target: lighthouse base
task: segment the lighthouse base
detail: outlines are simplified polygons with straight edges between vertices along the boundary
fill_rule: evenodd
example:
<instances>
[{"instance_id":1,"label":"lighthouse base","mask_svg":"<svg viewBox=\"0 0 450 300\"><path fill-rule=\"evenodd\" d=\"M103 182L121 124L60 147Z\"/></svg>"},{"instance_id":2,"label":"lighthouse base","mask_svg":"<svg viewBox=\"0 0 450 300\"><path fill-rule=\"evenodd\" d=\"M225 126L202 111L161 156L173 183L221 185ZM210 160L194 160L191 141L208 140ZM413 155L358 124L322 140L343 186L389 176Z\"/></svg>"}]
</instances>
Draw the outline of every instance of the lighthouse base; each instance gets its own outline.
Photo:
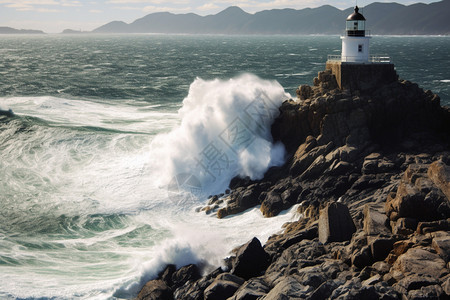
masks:
<instances>
[{"instance_id":1,"label":"lighthouse base","mask_svg":"<svg viewBox=\"0 0 450 300\"><path fill-rule=\"evenodd\" d=\"M340 89L347 89L352 91L359 90L368 90L381 85L393 82L399 79L393 63L367 63L363 64L342 62L338 61L327 61L325 68L331 70L333 75L335 75L338 85Z\"/></svg>"}]
</instances>

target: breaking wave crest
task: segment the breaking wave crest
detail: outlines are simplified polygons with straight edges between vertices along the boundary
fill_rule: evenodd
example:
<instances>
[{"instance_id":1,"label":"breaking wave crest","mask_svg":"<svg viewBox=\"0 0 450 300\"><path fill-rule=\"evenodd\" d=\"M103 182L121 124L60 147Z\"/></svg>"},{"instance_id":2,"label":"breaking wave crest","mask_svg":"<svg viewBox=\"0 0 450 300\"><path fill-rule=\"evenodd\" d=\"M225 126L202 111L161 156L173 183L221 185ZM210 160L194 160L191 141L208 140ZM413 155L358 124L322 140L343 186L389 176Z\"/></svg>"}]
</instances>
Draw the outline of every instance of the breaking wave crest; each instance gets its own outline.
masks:
<instances>
[{"instance_id":1,"label":"breaking wave crest","mask_svg":"<svg viewBox=\"0 0 450 300\"><path fill-rule=\"evenodd\" d=\"M152 143L152 149L153 169L158 171L159 184L168 186L169 191L186 191L196 194L210 194L223 192L228 186L231 179L237 175L244 177L248 176L252 179L261 179L269 167L281 165L284 161L285 149L281 143L273 143L270 129L273 122L279 113L279 107L284 100L290 97L278 82L261 79L254 75L246 74L227 80L212 80L208 81L197 78L190 87L188 96L184 99L182 108L178 111L182 123L169 133L157 136Z\"/></svg>"}]
</instances>

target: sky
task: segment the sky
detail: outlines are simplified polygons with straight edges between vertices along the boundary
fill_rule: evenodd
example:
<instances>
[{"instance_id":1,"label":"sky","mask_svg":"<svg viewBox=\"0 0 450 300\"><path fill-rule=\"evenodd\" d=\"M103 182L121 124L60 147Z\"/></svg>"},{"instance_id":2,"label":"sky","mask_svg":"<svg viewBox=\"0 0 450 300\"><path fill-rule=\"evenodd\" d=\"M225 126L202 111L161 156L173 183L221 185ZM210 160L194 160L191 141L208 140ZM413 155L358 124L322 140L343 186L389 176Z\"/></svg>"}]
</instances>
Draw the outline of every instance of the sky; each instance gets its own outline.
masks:
<instances>
[{"instance_id":1,"label":"sky","mask_svg":"<svg viewBox=\"0 0 450 300\"><path fill-rule=\"evenodd\" d=\"M129 23L150 13L165 11L179 14L184 13L195 13L203 16L217 13L230 6L238 6L249 13L253 13L264 10L271 9L291 8L295 9L312 8L328 4L341 9L345 9L354 6L356 2L362 7L373 2L394 2L409 5L420 1L402 0L381 1L355 0L339 0L335 1L325 0L215 0L211 1L193 0L0 0L0 26L6 26L18 29L29 29L42 30L47 33L58 33L66 29L90 31L111 21L122 21ZM423 0L419 2L426 3L437 2L437 0Z\"/></svg>"}]
</instances>

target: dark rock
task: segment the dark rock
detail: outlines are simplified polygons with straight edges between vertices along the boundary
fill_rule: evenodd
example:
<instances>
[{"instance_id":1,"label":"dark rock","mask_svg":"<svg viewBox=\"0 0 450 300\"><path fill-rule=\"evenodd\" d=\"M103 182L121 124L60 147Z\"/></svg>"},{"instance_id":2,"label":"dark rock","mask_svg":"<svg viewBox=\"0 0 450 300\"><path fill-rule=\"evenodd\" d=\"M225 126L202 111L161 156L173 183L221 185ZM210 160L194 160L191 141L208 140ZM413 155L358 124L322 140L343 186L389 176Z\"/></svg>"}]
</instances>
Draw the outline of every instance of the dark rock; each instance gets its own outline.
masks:
<instances>
[{"instance_id":1,"label":"dark rock","mask_svg":"<svg viewBox=\"0 0 450 300\"><path fill-rule=\"evenodd\" d=\"M338 242L347 241L351 239L352 235L356 230L356 228L351 217L347 206L341 203L335 202L327 205L325 209L320 212L319 223L319 239L321 243Z\"/></svg>"},{"instance_id":2,"label":"dark rock","mask_svg":"<svg viewBox=\"0 0 450 300\"><path fill-rule=\"evenodd\" d=\"M441 221L427 222L420 222L417 227L417 233L422 234L434 232L439 231L446 231L450 230L450 222L447 220L439 220Z\"/></svg>"},{"instance_id":3,"label":"dark rock","mask_svg":"<svg viewBox=\"0 0 450 300\"><path fill-rule=\"evenodd\" d=\"M377 261L379 262L375 262L372 266L372 270L376 271L378 274L383 275L389 272L391 267L389 264L383 261Z\"/></svg>"},{"instance_id":4,"label":"dark rock","mask_svg":"<svg viewBox=\"0 0 450 300\"><path fill-rule=\"evenodd\" d=\"M394 288L401 294L407 295L411 290L417 290L422 288L423 287L434 285L438 284L438 280L434 278L427 276L412 275L404 278L400 280L397 284L394 285Z\"/></svg>"},{"instance_id":5,"label":"dark rock","mask_svg":"<svg viewBox=\"0 0 450 300\"><path fill-rule=\"evenodd\" d=\"M433 182L428 176L428 165L409 165L398 187L395 197L388 197L385 208L390 220L395 221L399 218L413 218L419 221L433 221L447 218L450 211L449 201L445 195ZM443 180L441 176L440 179L435 179L441 187L443 184L438 180ZM431 174L436 174L437 171L430 171Z\"/></svg>"},{"instance_id":6,"label":"dark rock","mask_svg":"<svg viewBox=\"0 0 450 300\"><path fill-rule=\"evenodd\" d=\"M373 208L371 205L367 204L364 207L364 230L367 235L389 234L390 230L386 226L388 220L386 215L378 210Z\"/></svg>"},{"instance_id":7,"label":"dark rock","mask_svg":"<svg viewBox=\"0 0 450 300\"><path fill-rule=\"evenodd\" d=\"M260 275L266 270L269 265L269 256L262 247L260 242L257 238L253 238L253 239L244 245L240 247L236 253L236 256L233 260L231 273L235 275L243 278L247 280L253 277L256 277Z\"/></svg>"},{"instance_id":8,"label":"dark rock","mask_svg":"<svg viewBox=\"0 0 450 300\"><path fill-rule=\"evenodd\" d=\"M447 296L448 298L450 295L450 277L448 277L444 282L442 285L443 290Z\"/></svg>"},{"instance_id":9,"label":"dark rock","mask_svg":"<svg viewBox=\"0 0 450 300\"><path fill-rule=\"evenodd\" d=\"M153 280L146 283L146 284L141 290L138 295L137 300L174 300L173 296L172 291L163 280Z\"/></svg>"},{"instance_id":10,"label":"dark rock","mask_svg":"<svg viewBox=\"0 0 450 300\"><path fill-rule=\"evenodd\" d=\"M298 97L300 100L304 100L308 99L311 95L312 94L312 90L310 86L308 85L301 85L296 91L296 93Z\"/></svg>"},{"instance_id":11,"label":"dark rock","mask_svg":"<svg viewBox=\"0 0 450 300\"><path fill-rule=\"evenodd\" d=\"M201 276L198 266L194 264L190 264L181 268L177 271L173 273L172 278L172 287L175 289L189 281L195 281L202 277Z\"/></svg>"},{"instance_id":12,"label":"dark rock","mask_svg":"<svg viewBox=\"0 0 450 300\"><path fill-rule=\"evenodd\" d=\"M433 163L432 163L429 168L427 173L429 178L430 178L437 187L446 195L447 199L450 199L450 166L445 164L443 161L437 161Z\"/></svg>"},{"instance_id":13,"label":"dark rock","mask_svg":"<svg viewBox=\"0 0 450 300\"><path fill-rule=\"evenodd\" d=\"M172 281L172 276L173 274L176 270L176 266L172 264L170 264L166 266L166 267L162 272L158 274L158 278L164 281L168 286L172 286L173 282Z\"/></svg>"},{"instance_id":14,"label":"dark rock","mask_svg":"<svg viewBox=\"0 0 450 300\"><path fill-rule=\"evenodd\" d=\"M285 205L279 193L273 191L269 193L268 193L262 203L260 209L261 211L265 217L271 217L275 216L280 212L285 209Z\"/></svg>"},{"instance_id":15,"label":"dark rock","mask_svg":"<svg viewBox=\"0 0 450 300\"><path fill-rule=\"evenodd\" d=\"M421 248L410 248L406 253L399 256L392 268L399 270L405 274L412 273L420 275L427 275L435 278L439 278L443 274L446 272L445 269L446 264L438 254L435 254Z\"/></svg>"},{"instance_id":16,"label":"dark rock","mask_svg":"<svg viewBox=\"0 0 450 300\"><path fill-rule=\"evenodd\" d=\"M230 300L255 300L263 296L268 293L270 289L267 285L267 284L262 278L258 277L259 278L253 278L247 281L241 286Z\"/></svg>"},{"instance_id":17,"label":"dark rock","mask_svg":"<svg viewBox=\"0 0 450 300\"><path fill-rule=\"evenodd\" d=\"M294 276L284 277L280 278L274 288L266 295L261 298L261 300L275 300L292 299L305 298L308 293L312 291L311 287L305 286L299 282L299 280Z\"/></svg>"},{"instance_id":18,"label":"dark rock","mask_svg":"<svg viewBox=\"0 0 450 300\"><path fill-rule=\"evenodd\" d=\"M432 246L445 262L448 263L450 258L450 234L447 232L437 232L433 238L432 242Z\"/></svg>"},{"instance_id":19,"label":"dark rock","mask_svg":"<svg viewBox=\"0 0 450 300\"><path fill-rule=\"evenodd\" d=\"M380 261L385 259L391 251L393 249L393 245L396 239L392 238L376 238L369 244L372 256L375 261Z\"/></svg>"},{"instance_id":20,"label":"dark rock","mask_svg":"<svg viewBox=\"0 0 450 300\"><path fill-rule=\"evenodd\" d=\"M372 265L373 261L373 259L369 246L364 246L363 248L354 252L351 258L351 263L355 266L359 268L363 268L367 266Z\"/></svg>"},{"instance_id":21,"label":"dark rock","mask_svg":"<svg viewBox=\"0 0 450 300\"><path fill-rule=\"evenodd\" d=\"M218 276L204 291L204 300L225 300L234 295L235 293L244 282L243 279L228 273L223 273Z\"/></svg>"},{"instance_id":22,"label":"dark rock","mask_svg":"<svg viewBox=\"0 0 450 300\"><path fill-rule=\"evenodd\" d=\"M422 299L437 300L441 299L442 296L443 298L443 290L441 286L439 285L432 285L428 286L424 286L417 290L413 290L408 292L408 299Z\"/></svg>"},{"instance_id":23,"label":"dark rock","mask_svg":"<svg viewBox=\"0 0 450 300\"><path fill-rule=\"evenodd\" d=\"M419 222L415 219L411 218L399 218L396 222L391 222L392 232L394 234L407 235L411 234L416 230L418 223Z\"/></svg>"},{"instance_id":24,"label":"dark rock","mask_svg":"<svg viewBox=\"0 0 450 300\"><path fill-rule=\"evenodd\" d=\"M309 299L314 300L320 300L329 298L334 290L338 287L338 285L335 281L331 280L328 280L320 285L309 297Z\"/></svg>"}]
</instances>

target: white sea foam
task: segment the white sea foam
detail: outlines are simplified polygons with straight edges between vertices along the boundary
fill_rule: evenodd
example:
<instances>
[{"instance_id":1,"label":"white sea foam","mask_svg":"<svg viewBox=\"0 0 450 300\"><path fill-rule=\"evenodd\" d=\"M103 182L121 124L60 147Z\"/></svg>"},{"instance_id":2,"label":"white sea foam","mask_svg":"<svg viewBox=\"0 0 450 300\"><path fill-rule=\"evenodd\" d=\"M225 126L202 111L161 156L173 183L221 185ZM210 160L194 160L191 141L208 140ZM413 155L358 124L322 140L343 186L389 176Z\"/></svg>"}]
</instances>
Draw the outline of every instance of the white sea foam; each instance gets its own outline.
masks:
<instances>
[{"instance_id":1,"label":"white sea foam","mask_svg":"<svg viewBox=\"0 0 450 300\"><path fill-rule=\"evenodd\" d=\"M260 179L269 167L283 163L284 155L284 147L280 144L273 144L270 129L274 119L278 116L280 103L290 97L278 82L263 80L253 75L247 74L228 80L218 80L206 81L198 78L192 84L179 112L182 124L169 133L157 136L154 140L152 146L153 167L158 173L159 183L180 190L186 189L199 194L219 193L226 189L231 178L237 175L248 176L253 179Z\"/></svg>"},{"instance_id":2,"label":"white sea foam","mask_svg":"<svg viewBox=\"0 0 450 300\"><path fill-rule=\"evenodd\" d=\"M166 264L171 263L181 266L202 261L214 267L219 266L232 248L256 236L263 242L284 223L290 220L292 213L269 219L264 218L257 207L238 216L221 219L194 212L192 202L185 205L172 198L185 187L199 187L204 192L224 189L232 177L238 174L260 179L269 166L282 164L284 157L284 145L272 143L270 128L282 101L289 97L278 83L262 80L249 74L226 81L198 79L193 83L178 115L170 110L164 111L139 103L89 101L48 97L28 97L0 98L2 106L12 109L20 118L9 123L0 134L3 141L0 184L5 194L2 200L9 209L5 217L27 219L26 223L13 223L19 233L29 228L41 232L28 243L50 250L35 251L15 246L15 238L9 238L0 256L23 263L19 271L14 267L4 268L0 280L0 297L8 296L29 298L50 297L89 299L106 299L114 293L118 296L133 297L147 280L154 277ZM198 166L206 154L215 154L203 151L207 146L214 146L221 152L221 162L228 158L229 166L213 180L207 176L215 169L181 176L200 170ZM177 185L171 190L154 184L163 176L176 178ZM174 129L170 133L159 135L150 148L154 133ZM196 202L205 200L203 192L200 198L192 197ZM30 257L36 263L24 264ZM33 119L27 121L28 117L40 118L43 122ZM29 214L29 205L33 206L33 214ZM16 201L17 196L24 201Z\"/></svg>"}]
</instances>

